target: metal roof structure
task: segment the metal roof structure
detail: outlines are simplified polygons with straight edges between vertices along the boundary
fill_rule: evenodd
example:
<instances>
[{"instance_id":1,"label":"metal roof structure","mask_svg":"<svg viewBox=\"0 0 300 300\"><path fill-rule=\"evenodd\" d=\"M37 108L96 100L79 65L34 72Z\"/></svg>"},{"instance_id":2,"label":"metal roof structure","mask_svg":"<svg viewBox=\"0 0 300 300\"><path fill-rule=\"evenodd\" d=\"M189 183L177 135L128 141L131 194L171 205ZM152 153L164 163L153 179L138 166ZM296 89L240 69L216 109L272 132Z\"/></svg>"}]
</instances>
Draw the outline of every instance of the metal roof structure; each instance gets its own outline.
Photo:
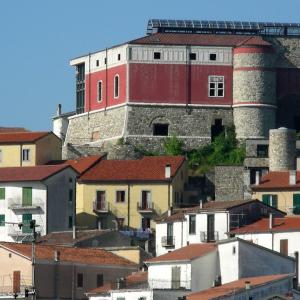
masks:
<instances>
[{"instance_id":1,"label":"metal roof structure","mask_svg":"<svg viewBox=\"0 0 300 300\"><path fill-rule=\"evenodd\" d=\"M250 22L228 21L208 21L186 20L178 20L156 19L149 19L147 27L147 34L150 35L158 32L179 33L203 33L226 34L232 34L267 35L286 36L284 35L300 36L300 23L284 23L262 22Z\"/></svg>"}]
</instances>

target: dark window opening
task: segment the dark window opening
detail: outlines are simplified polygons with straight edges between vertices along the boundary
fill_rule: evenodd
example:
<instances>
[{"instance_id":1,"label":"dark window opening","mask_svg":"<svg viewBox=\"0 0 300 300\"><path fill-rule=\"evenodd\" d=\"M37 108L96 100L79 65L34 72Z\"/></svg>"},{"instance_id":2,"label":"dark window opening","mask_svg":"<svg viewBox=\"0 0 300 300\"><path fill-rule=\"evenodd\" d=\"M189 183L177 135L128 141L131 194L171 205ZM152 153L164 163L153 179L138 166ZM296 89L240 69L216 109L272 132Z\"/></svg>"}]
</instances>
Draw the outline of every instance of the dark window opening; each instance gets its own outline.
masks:
<instances>
[{"instance_id":1,"label":"dark window opening","mask_svg":"<svg viewBox=\"0 0 300 300\"><path fill-rule=\"evenodd\" d=\"M141 226L142 224L142 228L145 232L145 230L150 228L151 224L151 219L149 218L142 218L142 222Z\"/></svg>"},{"instance_id":2,"label":"dark window opening","mask_svg":"<svg viewBox=\"0 0 300 300\"><path fill-rule=\"evenodd\" d=\"M69 201L70 203L73 202L73 189L69 189Z\"/></svg>"},{"instance_id":3,"label":"dark window opening","mask_svg":"<svg viewBox=\"0 0 300 300\"><path fill-rule=\"evenodd\" d=\"M189 218L189 234L195 234L196 232L196 215L190 215Z\"/></svg>"},{"instance_id":4,"label":"dark window opening","mask_svg":"<svg viewBox=\"0 0 300 300\"><path fill-rule=\"evenodd\" d=\"M68 223L68 228L72 228L73 224L73 217L71 216L69 216Z\"/></svg>"},{"instance_id":5,"label":"dark window opening","mask_svg":"<svg viewBox=\"0 0 300 300\"><path fill-rule=\"evenodd\" d=\"M98 68L99 64L99 60L96 60L96 65Z\"/></svg>"},{"instance_id":6,"label":"dark window opening","mask_svg":"<svg viewBox=\"0 0 300 300\"><path fill-rule=\"evenodd\" d=\"M268 156L268 152L269 146L267 145L257 145L257 157L262 158L267 158Z\"/></svg>"},{"instance_id":7,"label":"dark window opening","mask_svg":"<svg viewBox=\"0 0 300 300\"><path fill-rule=\"evenodd\" d=\"M117 74L114 79L114 98L118 98L119 96L119 77Z\"/></svg>"},{"instance_id":8,"label":"dark window opening","mask_svg":"<svg viewBox=\"0 0 300 300\"><path fill-rule=\"evenodd\" d=\"M224 131L224 126L222 124L222 119L215 119L215 125L214 123L211 127L211 137L212 141L219 135Z\"/></svg>"},{"instance_id":9,"label":"dark window opening","mask_svg":"<svg viewBox=\"0 0 300 300\"><path fill-rule=\"evenodd\" d=\"M209 59L212 61L215 61L216 59L216 53L212 53L209 55Z\"/></svg>"},{"instance_id":10,"label":"dark window opening","mask_svg":"<svg viewBox=\"0 0 300 300\"><path fill-rule=\"evenodd\" d=\"M104 64L107 64L107 58L104 58Z\"/></svg>"},{"instance_id":11,"label":"dark window opening","mask_svg":"<svg viewBox=\"0 0 300 300\"><path fill-rule=\"evenodd\" d=\"M83 273L78 273L77 276L77 288L82 288L83 286Z\"/></svg>"},{"instance_id":12,"label":"dark window opening","mask_svg":"<svg viewBox=\"0 0 300 300\"><path fill-rule=\"evenodd\" d=\"M190 53L189 56L190 60L196 60L196 53Z\"/></svg>"},{"instance_id":13,"label":"dark window opening","mask_svg":"<svg viewBox=\"0 0 300 300\"><path fill-rule=\"evenodd\" d=\"M159 52L154 52L154 59L161 59L161 53Z\"/></svg>"},{"instance_id":14,"label":"dark window opening","mask_svg":"<svg viewBox=\"0 0 300 300\"><path fill-rule=\"evenodd\" d=\"M119 203L124 203L125 201L125 191L117 191L116 194L116 202Z\"/></svg>"},{"instance_id":15,"label":"dark window opening","mask_svg":"<svg viewBox=\"0 0 300 300\"><path fill-rule=\"evenodd\" d=\"M118 54L118 61L122 60L121 59L121 54Z\"/></svg>"},{"instance_id":16,"label":"dark window opening","mask_svg":"<svg viewBox=\"0 0 300 300\"><path fill-rule=\"evenodd\" d=\"M166 124L154 124L153 127L153 135L156 136L168 136L168 126L170 125Z\"/></svg>"},{"instance_id":17,"label":"dark window opening","mask_svg":"<svg viewBox=\"0 0 300 300\"><path fill-rule=\"evenodd\" d=\"M300 116L295 116L294 119L294 128L297 132L300 131Z\"/></svg>"},{"instance_id":18,"label":"dark window opening","mask_svg":"<svg viewBox=\"0 0 300 300\"><path fill-rule=\"evenodd\" d=\"M76 111L78 114L84 112L85 98L85 64L80 64L76 66Z\"/></svg>"},{"instance_id":19,"label":"dark window opening","mask_svg":"<svg viewBox=\"0 0 300 300\"><path fill-rule=\"evenodd\" d=\"M103 274L97 274L97 287L99 287L103 286Z\"/></svg>"}]
</instances>

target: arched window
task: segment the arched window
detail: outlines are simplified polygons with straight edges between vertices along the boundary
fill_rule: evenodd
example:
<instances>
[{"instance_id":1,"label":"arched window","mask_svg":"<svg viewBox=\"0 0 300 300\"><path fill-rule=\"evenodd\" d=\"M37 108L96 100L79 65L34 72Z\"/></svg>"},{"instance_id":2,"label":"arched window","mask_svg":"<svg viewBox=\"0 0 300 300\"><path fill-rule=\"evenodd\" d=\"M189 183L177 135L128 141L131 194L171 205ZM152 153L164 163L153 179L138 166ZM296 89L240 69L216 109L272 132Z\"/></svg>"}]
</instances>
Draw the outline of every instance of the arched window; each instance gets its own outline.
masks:
<instances>
[{"instance_id":1,"label":"arched window","mask_svg":"<svg viewBox=\"0 0 300 300\"><path fill-rule=\"evenodd\" d=\"M97 101L100 102L102 101L102 81L98 81L97 96Z\"/></svg>"},{"instance_id":2,"label":"arched window","mask_svg":"<svg viewBox=\"0 0 300 300\"><path fill-rule=\"evenodd\" d=\"M118 98L119 96L119 75L115 75L114 80L114 98Z\"/></svg>"}]
</instances>

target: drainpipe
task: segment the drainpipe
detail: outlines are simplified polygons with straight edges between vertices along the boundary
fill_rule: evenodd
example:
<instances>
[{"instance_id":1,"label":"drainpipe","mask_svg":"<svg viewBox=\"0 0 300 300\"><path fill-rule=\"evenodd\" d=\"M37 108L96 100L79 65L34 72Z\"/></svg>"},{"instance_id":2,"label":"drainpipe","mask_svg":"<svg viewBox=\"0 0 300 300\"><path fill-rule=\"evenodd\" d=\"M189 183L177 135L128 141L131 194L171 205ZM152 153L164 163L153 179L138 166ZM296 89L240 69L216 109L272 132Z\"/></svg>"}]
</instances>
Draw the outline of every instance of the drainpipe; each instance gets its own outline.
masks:
<instances>
[{"instance_id":1,"label":"drainpipe","mask_svg":"<svg viewBox=\"0 0 300 300\"><path fill-rule=\"evenodd\" d=\"M128 183L127 191L128 197L128 209L127 214L128 218L127 219L127 225L129 229L130 223L130 183Z\"/></svg>"},{"instance_id":2,"label":"drainpipe","mask_svg":"<svg viewBox=\"0 0 300 300\"><path fill-rule=\"evenodd\" d=\"M76 189L77 177L74 181L73 197L72 201L73 199L73 210L72 208L73 214L73 238L75 241L76 237L76 197L77 199L76 194Z\"/></svg>"},{"instance_id":3,"label":"drainpipe","mask_svg":"<svg viewBox=\"0 0 300 300\"><path fill-rule=\"evenodd\" d=\"M90 113L90 109L91 93L91 66L90 68L91 60L91 56L90 52L88 56L89 58L89 71L88 69L89 75L88 74L89 82L89 90L88 105L88 119L90 118L89 113Z\"/></svg>"},{"instance_id":4,"label":"drainpipe","mask_svg":"<svg viewBox=\"0 0 300 300\"><path fill-rule=\"evenodd\" d=\"M108 94L107 96L108 87L107 89L108 79L107 81L108 77L108 50L106 47L105 52L105 63L106 61L105 66L105 101L104 112L106 113L107 104Z\"/></svg>"}]
</instances>

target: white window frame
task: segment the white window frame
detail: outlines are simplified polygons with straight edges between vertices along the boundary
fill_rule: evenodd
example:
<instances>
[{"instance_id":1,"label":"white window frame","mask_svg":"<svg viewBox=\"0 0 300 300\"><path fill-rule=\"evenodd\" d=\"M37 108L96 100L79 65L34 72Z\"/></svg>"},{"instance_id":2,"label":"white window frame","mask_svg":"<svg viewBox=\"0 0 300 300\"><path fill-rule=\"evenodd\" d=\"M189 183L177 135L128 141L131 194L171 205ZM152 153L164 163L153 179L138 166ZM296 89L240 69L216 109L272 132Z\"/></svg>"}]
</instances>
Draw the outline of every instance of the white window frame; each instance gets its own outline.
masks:
<instances>
[{"instance_id":1,"label":"white window frame","mask_svg":"<svg viewBox=\"0 0 300 300\"><path fill-rule=\"evenodd\" d=\"M102 96L103 94L103 84L102 80L99 80L97 83L97 102L101 102L103 98ZM99 96L99 84L101 84L101 93Z\"/></svg>"},{"instance_id":2,"label":"white window frame","mask_svg":"<svg viewBox=\"0 0 300 300\"><path fill-rule=\"evenodd\" d=\"M22 161L30 161L30 149L26 148L24 149L22 149ZM26 152L26 156L25 154Z\"/></svg>"},{"instance_id":3,"label":"white window frame","mask_svg":"<svg viewBox=\"0 0 300 300\"><path fill-rule=\"evenodd\" d=\"M115 99L119 98L120 92L120 78L119 74L116 74L114 77L114 97ZM118 92L116 96L116 78L118 78L118 84L117 88L118 88L117 90Z\"/></svg>"},{"instance_id":4,"label":"white window frame","mask_svg":"<svg viewBox=\"0 0 300 300\"><path fill-rule=\"evenodd\" d=\"M225 81L224 76L214 75L210 75L208 79L208 97L213 98L224 98L225 96ZM223 92L222 96L219 96L218 93L219 90L222 90ZM221 87L220 89L217 85L220 83L224 84L223 85L222 89ZM213 81L214 77L215 78L221 79L221 81ZM213 90L214 90L214 95L212 96L210 95L210 91ZM214 84L214 87L212 88L211 89L211 84Z\"/></svg>"}]
</instances>

